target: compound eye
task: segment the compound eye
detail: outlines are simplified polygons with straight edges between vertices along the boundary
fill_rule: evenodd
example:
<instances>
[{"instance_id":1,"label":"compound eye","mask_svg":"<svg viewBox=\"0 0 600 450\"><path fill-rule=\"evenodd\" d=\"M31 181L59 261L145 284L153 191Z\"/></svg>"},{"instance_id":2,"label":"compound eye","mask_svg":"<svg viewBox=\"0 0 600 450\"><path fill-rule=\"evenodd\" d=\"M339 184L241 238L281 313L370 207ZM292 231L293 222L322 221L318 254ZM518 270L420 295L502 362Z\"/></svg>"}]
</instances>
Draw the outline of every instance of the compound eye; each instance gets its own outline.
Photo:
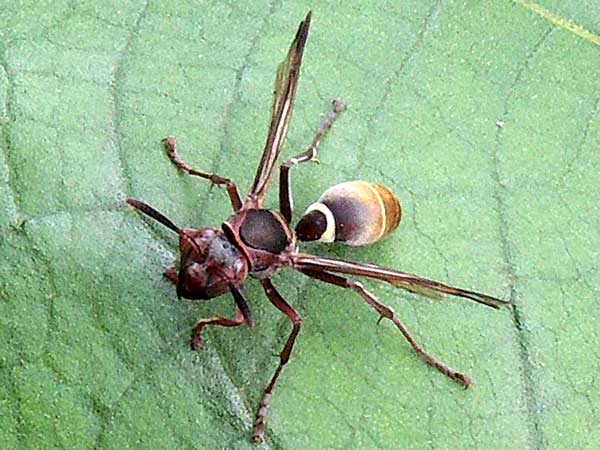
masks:
<instances>
[{"instance_id":1,"label":"compound eye","mask_svg":"<svg viewBox=\"0 0 600 450\"><path fill-rule=\"evenodd\" d=\"M206 293L208 282L208 275L203 265L195 262L181 269L179 275L179 282L177 288L178 295L190 299L206 299L211 298L206 295Z\"/></svg>"}]
</instances>

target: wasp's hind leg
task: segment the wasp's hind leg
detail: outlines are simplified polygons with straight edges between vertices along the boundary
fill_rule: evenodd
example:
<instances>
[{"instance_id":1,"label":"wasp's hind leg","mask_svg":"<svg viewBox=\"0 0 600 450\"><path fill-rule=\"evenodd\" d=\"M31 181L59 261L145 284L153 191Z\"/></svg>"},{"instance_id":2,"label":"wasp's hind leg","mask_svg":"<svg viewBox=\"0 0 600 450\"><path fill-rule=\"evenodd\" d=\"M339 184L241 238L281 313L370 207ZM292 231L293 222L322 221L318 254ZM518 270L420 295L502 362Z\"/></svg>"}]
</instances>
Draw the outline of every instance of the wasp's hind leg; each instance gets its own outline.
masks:
<instances>
[{"instance_id":1,"label":"wasp's hind leg","mask_svg":"<svg viewBox=\"0 0 600 450\"><path fill-rule=\"evenodd\" d=\"M293 201L291 191L291 184L290 169L295 166L301 163L313 161L318 163L317 154L319 144L327 132L342 112L346 109L346 105L344 101L338 99L334 101L332 110L329 114L314 138L310 148L288 160L280 166L280 182L279 195L280 211L285 219L290 223L292 219L293 209Z\"/></svg>"}]
</instances>

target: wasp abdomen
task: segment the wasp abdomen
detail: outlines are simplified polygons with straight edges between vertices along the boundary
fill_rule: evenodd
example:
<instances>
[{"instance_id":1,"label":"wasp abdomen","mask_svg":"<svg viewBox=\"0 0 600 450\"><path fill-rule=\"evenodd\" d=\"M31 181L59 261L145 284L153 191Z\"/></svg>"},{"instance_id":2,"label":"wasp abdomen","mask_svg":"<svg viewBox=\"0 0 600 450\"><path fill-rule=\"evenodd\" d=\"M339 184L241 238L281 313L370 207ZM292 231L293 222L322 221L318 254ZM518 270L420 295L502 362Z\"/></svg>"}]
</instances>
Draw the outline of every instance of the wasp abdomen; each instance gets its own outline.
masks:
<instances>
[{"instance_id":1,"label":"wasp abdomen","mask_svg":"<svg viewBox=\"0 0 600 450\"><path fill-rule=\"evenodd\" d=\"M338 184L327 190L320 198L318 202L310 206L295 228L298 240L329 242L338 241L353 246L365 245L376 242L390 234L398 225L401 219L401 207L399 202L392 192L385 187L378 184L362 181L351 181Z\"/></svg>"}]
</instances>

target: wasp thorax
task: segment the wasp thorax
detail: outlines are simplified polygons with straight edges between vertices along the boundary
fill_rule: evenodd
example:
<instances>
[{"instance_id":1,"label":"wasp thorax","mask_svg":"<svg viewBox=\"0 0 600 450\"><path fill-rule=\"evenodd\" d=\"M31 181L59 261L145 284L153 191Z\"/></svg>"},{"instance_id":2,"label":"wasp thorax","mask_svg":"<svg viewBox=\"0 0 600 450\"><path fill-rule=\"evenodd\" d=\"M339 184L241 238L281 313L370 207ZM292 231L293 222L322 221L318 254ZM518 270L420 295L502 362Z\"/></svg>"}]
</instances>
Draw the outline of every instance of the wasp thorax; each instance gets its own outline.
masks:
<instances>
[{"instance_id":1,"label":"wasp thorax","mask_svg":"<svg viewBox=\"0 0 600 450\"><path fill-rule=\"evenodd\" d=\"M392 192L385 187L378 184L362 181L351 181L335 185L326 191L320 198L318 202L310 206L295 228L299 241L343 242L348 245L355 246L366 245L377 241L385 237L395 230L401 219L401 207L399 202Z\"/></svg>"}]
</instances>

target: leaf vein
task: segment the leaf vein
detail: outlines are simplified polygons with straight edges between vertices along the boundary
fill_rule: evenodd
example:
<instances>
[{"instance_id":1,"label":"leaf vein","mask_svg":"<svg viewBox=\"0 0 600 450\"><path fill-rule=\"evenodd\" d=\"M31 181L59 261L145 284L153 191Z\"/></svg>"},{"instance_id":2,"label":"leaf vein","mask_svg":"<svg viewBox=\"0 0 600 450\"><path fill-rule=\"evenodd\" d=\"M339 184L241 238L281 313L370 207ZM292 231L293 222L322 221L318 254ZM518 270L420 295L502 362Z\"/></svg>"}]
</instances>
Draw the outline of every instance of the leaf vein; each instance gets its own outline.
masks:
<instances>
[{"instance_id":1,"label":"leaf vein","mask_svg":"<svg viewBox=\"0 0 600 450\"><path fill-rule=\"evenodd\" d=\"M529 350L530 342L524 316L521 310L516 287L518 278L510 237L509 222L507 215L507 206L502 194L501 168L500 157L501 139L503 132L503 128L499 127L496 134L496 145L492 156L493 160L492 178L495 182L496 187L493 196L497 206L497 212L499 220L499 228L500 244L507 270L511 305L512 303L513 322L515 327L521 365L521 373L525 388L524 392L529 420L528 427L531 449L542 450L547 448L545 436L543 432L539 415L540 406L536 395L538 388L534 380L534 364ZM510 104L515 92L515 88L519 83L531 60L537 53L554 29L550 27L538 40L526 55L521 65L517 70L513 81L508 89L504 104L503 119L509 115Z\"/></svg>"},{"instance_id":2,"label":"leaf vein","mask_svg":"<svg viewBox=\"0 0 600 450\"><path fill-rule=\"evenodd\" d=\"M516 3L524 7L532 12L548 21L557 27L565 30L576 35L581 38L596 45L600 46L600 36L596 35L585 28L577 24L554 13L538 4L525 0L512 0Z\"/></svg>"}]
</instances>

